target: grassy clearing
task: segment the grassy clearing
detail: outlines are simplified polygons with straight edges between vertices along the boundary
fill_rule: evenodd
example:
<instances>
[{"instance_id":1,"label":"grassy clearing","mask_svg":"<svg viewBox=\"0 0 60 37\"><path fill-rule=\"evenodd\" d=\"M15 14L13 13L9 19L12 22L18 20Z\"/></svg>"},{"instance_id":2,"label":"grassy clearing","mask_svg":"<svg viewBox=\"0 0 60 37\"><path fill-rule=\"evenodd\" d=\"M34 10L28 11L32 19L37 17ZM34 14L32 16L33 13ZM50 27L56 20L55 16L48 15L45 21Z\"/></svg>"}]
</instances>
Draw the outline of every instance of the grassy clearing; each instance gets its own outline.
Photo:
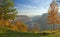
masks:
<instances>
[{"instance_id":1,"label":"grassy clearing","mask_svg":"<svg viewBox=\"0 0 60 37\"><path fill-rule=\"evenodd\" d=\"M7 31L2 33L1 31L0 33L0 37L60 37L60 32L58 32L58 31L54 33L49 33L51 32L47 33L47 31L40 33L28 33L22 32L10 31L9 30Z\"/></svg>"}]
</instances>

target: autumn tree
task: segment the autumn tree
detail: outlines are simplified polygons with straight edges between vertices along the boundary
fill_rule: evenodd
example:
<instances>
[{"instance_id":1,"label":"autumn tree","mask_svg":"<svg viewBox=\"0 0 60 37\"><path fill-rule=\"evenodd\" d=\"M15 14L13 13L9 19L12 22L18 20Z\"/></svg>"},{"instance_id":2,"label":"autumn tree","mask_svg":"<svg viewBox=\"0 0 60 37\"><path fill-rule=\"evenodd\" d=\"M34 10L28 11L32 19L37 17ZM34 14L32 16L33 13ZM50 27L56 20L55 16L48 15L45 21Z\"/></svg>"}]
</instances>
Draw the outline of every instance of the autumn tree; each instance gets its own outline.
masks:
<instances>
[{"instance_id":1,"label":"autumn tree","mask_svg":"<svg viewBox=\"0 0 60 37\"><path fill-rule=\"evenodd\" d=\"M0 0L0 21L3 21L3 23L1 25L3 24L5 28L6 26L6 21L9 20L7 21L12 20L16 17L17 12L15 8L14 7L14 0ZM2 22L0 22L0 23L1 23Z\"/></svg>"},{"instance_id":2,"label":"autumn tree","mask_svg":"<svg viewBox=\"0 0 60 37\"><path fill-rule=\"evenodd\" d=\"M16 24L17 28L18 26L18 31L21 32L27 32L28 28L23 22L17 21Z\"/></svg>"},{"instance_id":3,"label":"autumn tree","mask_svg":"<svg viewBox=\"0 0 60 37\"><path fill-rule=\"evenodd\" d=\"M32 32L37 33L35 32L39 32L39 30L37 26L35 26L32 31Z\"/></svg>"},{"instance_id":4,"label":"autumn tree","mask_svg":"<svg viewBox=\"0 0 60 37\"><path fill-rule=\"evenodd\" d=\"M60 24L58 23L59 19L58 21L59 18L58 13L58 6L56 2L55 1L56 0L53 0L53 1L50 5L50 7L48 11L48 21L50 25L51 23L53 27L53 31L55 27L55 24Z\"/></svg>"}]
</instances>

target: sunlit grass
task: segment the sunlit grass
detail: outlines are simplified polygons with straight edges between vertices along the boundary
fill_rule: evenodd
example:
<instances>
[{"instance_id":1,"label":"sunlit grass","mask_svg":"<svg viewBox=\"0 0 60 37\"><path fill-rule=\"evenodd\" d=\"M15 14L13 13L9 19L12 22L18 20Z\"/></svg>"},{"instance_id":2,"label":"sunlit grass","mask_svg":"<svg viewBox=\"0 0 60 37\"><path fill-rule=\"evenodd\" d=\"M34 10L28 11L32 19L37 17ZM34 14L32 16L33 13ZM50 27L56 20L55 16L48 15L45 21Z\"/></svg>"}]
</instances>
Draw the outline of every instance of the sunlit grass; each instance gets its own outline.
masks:
<instances>
[{"instance_id":1,"label":"sunlit grass","mask_svg":"<svg viewBox=\"0 0 60 37\"><path fill-rule=\"evenodd\" d=\"M58 30L54 31L56 32L54 33L48 30L43 31L38 33L28 32L23 32L11 31L8 30L7 32L2 32L4 33L0 32L0 37L60 37L60 31Z\"/></svg>"}]
</instances>

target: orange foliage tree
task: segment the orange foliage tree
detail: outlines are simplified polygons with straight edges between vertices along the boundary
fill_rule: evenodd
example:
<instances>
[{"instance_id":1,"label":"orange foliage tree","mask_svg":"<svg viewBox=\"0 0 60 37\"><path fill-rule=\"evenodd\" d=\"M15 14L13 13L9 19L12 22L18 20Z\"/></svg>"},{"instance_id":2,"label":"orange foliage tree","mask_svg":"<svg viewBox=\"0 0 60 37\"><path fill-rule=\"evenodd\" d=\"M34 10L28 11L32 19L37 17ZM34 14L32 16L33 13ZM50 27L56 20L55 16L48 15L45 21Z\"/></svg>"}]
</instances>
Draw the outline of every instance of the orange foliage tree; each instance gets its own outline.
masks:
<instances>
[{"instance_id":1,"label":"orange foliage tree","mask_svg":"<svg viewBox=\"0 0 60 37\"><path fill-rule=\"evenodd\" d=\"M34 27L32 31L35 32L39 32L39 31L38 27Z\"/></svg>"},{"instance_id":2,"label":"orange foliage tree","mask_svg":"<svg viewBox=\"0 0 60 37\"><path fill-rule=\"evenodd\" d=\"M17 28L18 26L18 31L23 32L27 32L28 28L27 27L24 23L17 21L16 24Z\"/></svg>"},{"instance_id":3,"label":"orange foliage tree","mask_svg":"<svg viewBox=\"0 0 60 37\"><path fill-rule=\"evenodd\" d=\"M58 6L56 2L55 1L55 0L52 1L54 2L52 2L48 11L48 20L49 24L52 24L53 26L53 31L55 27L55 24L59 24L59 20L58 11Z\"/></svg>"}]
</instances>

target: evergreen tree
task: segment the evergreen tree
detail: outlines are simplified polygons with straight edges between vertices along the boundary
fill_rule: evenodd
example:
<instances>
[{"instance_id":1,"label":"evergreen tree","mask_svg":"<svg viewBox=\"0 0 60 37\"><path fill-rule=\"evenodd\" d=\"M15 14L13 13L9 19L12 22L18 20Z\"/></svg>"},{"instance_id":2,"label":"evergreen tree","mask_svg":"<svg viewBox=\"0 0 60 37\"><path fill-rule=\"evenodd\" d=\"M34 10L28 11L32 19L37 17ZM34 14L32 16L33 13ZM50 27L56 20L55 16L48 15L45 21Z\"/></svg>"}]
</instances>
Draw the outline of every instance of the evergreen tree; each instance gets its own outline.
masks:
<instances>
[{"instance_id":1,"label":"evergreen tree","mask_svg":"<svg viewBox=\"0 0 60 37\"><path fill-rule=\"evenodd\" d=\"M0 21L2 20L5 23L2 23L4 25L4 28L6 26L6 22L7 20L13 20L16 16L17 15L17 12L16 9L14 8L14 0L0 0ZM1 22L0 23L1 23Z\"/></svg>"},{"instance_id":2,"label":"evergreen tree","mask_svg":"<svg viewBox=\"0 0 60 37\"><path fill-rule=\"evenodd\" d=\"M0 0L0 19L8 20L9 19L14 19L16 15L17 12L15 8L14 9L14 4L12 0Z\"/></svg>"}]
</instances>

